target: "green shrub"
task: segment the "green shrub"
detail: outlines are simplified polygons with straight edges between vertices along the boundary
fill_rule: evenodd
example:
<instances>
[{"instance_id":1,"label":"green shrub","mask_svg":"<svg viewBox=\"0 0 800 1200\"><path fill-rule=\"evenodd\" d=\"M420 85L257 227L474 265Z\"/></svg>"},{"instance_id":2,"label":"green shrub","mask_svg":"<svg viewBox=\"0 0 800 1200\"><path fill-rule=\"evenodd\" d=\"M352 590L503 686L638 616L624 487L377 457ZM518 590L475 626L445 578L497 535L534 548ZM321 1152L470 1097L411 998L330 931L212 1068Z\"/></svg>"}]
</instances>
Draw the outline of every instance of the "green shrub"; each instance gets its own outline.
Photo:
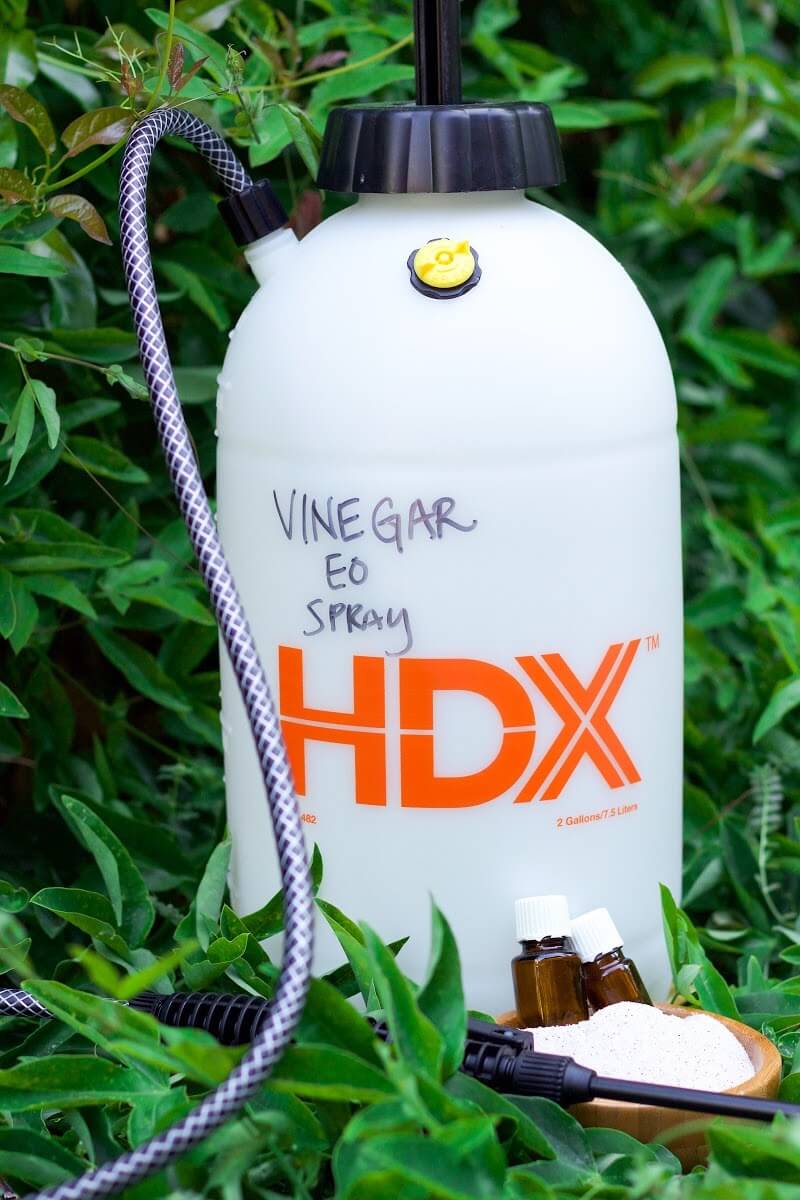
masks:
<instances>
[{"instance_id":1,"label":"green shrub","mask_svg":"<svg viewBox=\"0 0 800 1200\"><path fill-rule=\"evenodd\" d=\"M226 860L217 710L216 634L155 444L119 267L116 203L119 150L135 117L160 103L183 103L223 130L254 169L269 171L302 234L323 210L313 184L320 133L330 106L356 98L407 99L413 89L407 0L320 0L277 8L258 0L181 0L173 12L121 2L98 6L0 2L0 418L0 632L7 641L0 688L0 961L11 979L27 978L63 1020L37 1029L0 1018L0 1171L21 1187L53 1183L148 1136L226 1072L235 1056L190 1033L157 1037L150 1023L81 990L124 996L144 987L242 987L268 995L273 971L258 939L275 930L275 906L241 919L223 904ZM800 101L798 0L699 0L654 6L641 0L543 0L518 12L512 0L481 0L464 11L466 94L548 101L562 130L570 182L539 199L582 222L624 262L652 307L669 347L680 393L687 611L686 902L699 929L667 903L669 938L679 990L769 1030L788 1057L787 1097L800 1096L793 1064L800 1021L797 802L800 767L800 534L797 309ZM376 937L345 924L357 968L316 984L299 1043L253 1109L143 1196L191 1192L226 1196L459 1197L791 1196L800 1177L796 1136L778 1127L749 1140L731 1131L715 1137L713 1170L679 1181L671 1154L608 1133L587 1133L545 1102L510 1104L451 1073L458 1049L440 1031L460 1021L455 954L440 923L449 1013L412 994ZM231 324L254 288L213 207L215 181L189 149L176 143L157 154L151 180L156 275L183 398L205 477L213 484L215 379ZM399 1006L414 1028L390 1059L344 1000L360 975L367 995Z\"/></svg>"}]
</instances>

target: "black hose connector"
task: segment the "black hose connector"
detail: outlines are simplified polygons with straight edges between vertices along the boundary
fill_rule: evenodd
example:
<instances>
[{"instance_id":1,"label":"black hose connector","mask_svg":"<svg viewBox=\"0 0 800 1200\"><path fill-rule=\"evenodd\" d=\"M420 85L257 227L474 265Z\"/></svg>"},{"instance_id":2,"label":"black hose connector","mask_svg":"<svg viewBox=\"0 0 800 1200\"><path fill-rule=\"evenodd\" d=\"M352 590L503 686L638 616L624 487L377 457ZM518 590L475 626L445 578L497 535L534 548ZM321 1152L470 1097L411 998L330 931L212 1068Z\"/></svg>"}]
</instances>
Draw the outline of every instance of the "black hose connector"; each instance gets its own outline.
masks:
<instances>
[{"instance_id":1,"label":"black hose connector","mask_svg":"<svg viewBox=\"0 0 800 1200\"><path fill-rule=\"evenodd\" d=\"M268 1016L269 1002L258 996L215 993L176 993L168 996L146 991L129 1001L129 1007L151 1015L162 1024L173 1027L202 1029L210 1033L220 1044L232 1046L248 1044L256 1038Z\"/></svg>"},{"instance_id":2,"label":"black hose connector","mask_svg":"<svg viewBox=\"0 0 800 1200\"><path fill-rule=\"evenodd\" d=\"M289 218L282 204L268 180L263 179L238 192L229 195L218 204L218 210L238 246L249 245L286 225Z\"/></svg>"}]
</instances>

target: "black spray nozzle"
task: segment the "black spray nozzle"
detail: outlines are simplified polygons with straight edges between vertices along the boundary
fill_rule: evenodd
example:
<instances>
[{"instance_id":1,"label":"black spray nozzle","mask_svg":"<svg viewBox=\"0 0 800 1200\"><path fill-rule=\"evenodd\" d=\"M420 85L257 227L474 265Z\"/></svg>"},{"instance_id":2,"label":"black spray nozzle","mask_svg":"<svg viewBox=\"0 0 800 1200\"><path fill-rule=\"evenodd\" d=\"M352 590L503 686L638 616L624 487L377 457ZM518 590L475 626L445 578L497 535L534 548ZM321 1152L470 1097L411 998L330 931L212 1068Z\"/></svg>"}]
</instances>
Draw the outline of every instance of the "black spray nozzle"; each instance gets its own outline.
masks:
<instances>
[{"instance_id":1,"label":"black spray nozzle","mask_svg":"<svg viewBox=\"0 0 800 1200\"><path fill-rule=\"evenodd\" d=\"M462 99L461 83L460 0L414 0L415 59L416 63L416 100L419 105L459 105Z\"/></svg>"}]
</instances>

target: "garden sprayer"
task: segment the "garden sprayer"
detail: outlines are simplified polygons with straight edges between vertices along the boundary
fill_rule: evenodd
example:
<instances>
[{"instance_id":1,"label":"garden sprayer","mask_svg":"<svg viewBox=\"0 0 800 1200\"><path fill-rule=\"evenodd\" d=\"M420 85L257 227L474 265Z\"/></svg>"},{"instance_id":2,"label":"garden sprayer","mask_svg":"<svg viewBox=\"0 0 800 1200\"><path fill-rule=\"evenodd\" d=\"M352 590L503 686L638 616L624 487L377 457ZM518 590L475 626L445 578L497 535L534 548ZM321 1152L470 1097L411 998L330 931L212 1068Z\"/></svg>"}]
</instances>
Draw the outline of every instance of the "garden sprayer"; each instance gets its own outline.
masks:
<instances>
[{"instance_id":1,"label":"garden sprayer","mask_svg":"<svg viewBox=\"0 0 800 1200\"><path fill-rule=\"evenodd\" d=\"M534 891L566 893L575 911L603 904L624 912L628 943L655 995L666 989L657 884L680 884L682 660L679 484L674 388L666 352L654 321L632 281L610 254L579 227L525 193L560 184L564 172L552 115L542 103L462 103L457 0L415 3L417 104L340 108L328 118L318 185L360 198L298 242L269 183L253 183L222 138L180 108L157 109L136 125L124 153L120 202L123 259L145 374L170 473L224 641L222 718L234 905L250 912L284 886L285 926L282 970L250 1051L222 1085L173 1128L78 1181L46 1194L72 1200L119 1190L172 1161L253 1096L290 1039L302 1012L311 967L313 898L305 842L320 844L327 895L348 914L370 920L387 940L410 937L401 961L412 978L423 972L431 893L450 921L459 940L467 1002L489 1012L506 1006L513 900ZM162 135L184 136L215 166L227 194L221 210L260 285L232 334L218 390L218 518L223 551L180 407L160 316L147 239L146 184L151 155ZM317 970L337 965L342 951L328 928L319 931Z\"/></svg>"},{"instance_id":2,"label":"garden sprayer","mask_svg":"<svg viewBox=\"0 0 800 1200\"><path fill-rule=\"evenodd\" d=\"M221 532L275 696L309 839L323 853L325 896L394 940L411 935L401 960L413 978L424 974L431 893L459 938L467 1002L491 1013L505 1008L514 899L534 893L567 893L574 913L602 905L624 914L630 950L658 999L667 989L658 882L680 887L682 654L679 482L675 395L668 359L657 327L630 278L603 247L553 209L526 200L525 189L559 184L563 171L552 115L543 104L462 104L460 96L458 3L417 9L418 104L343 108L329 116L318 183L359 199L298 242L258 188L232 196L222 206L261 286L236 326L219 382L217 495ZM233 669L223 664L223 724L234 905L247 913L266 903L278 884L253 748ZM337 965L342 949L321 920L315 949L320 970Z\"/></svg>"}]
</instances>

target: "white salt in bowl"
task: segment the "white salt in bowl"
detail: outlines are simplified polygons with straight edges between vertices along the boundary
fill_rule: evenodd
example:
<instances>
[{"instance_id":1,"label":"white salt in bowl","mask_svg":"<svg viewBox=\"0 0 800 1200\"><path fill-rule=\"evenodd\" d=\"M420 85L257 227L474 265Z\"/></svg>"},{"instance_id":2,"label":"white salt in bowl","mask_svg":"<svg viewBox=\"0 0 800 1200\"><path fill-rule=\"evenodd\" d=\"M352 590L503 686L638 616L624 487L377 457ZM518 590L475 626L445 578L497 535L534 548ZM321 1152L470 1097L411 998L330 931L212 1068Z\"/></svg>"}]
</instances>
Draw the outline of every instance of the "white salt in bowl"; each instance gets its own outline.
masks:
<instances>
[{"instance_id":1,"label":"white salt in bowl","mask_svg":"<svg viewBox=\"0 0 800 1200\"><path fill-rule=\"evenodd\" d=\"M570 1111L586 1127L616 1128L644 1142L661 1141L677 1156L686 1171L707 1159L708 1149L704 1128L713 1119L691 1112L602 1099L574 1106ZM774 1044L761 1034L740 1022L701 1010L665 1005L657 1005L664 1013L682 1018L703 1013L726 1026L744 1049L753 1067L753 1076L729 1091L734 1094L773 1099L777 1094L781 1078L781 1056ZM503 1013L498 1019L499 1024L509 1027L521 1027L517 1012ZM693 1129L677 1133L677 1127L691 1123Z\"/></svg>"}]
</instances>

